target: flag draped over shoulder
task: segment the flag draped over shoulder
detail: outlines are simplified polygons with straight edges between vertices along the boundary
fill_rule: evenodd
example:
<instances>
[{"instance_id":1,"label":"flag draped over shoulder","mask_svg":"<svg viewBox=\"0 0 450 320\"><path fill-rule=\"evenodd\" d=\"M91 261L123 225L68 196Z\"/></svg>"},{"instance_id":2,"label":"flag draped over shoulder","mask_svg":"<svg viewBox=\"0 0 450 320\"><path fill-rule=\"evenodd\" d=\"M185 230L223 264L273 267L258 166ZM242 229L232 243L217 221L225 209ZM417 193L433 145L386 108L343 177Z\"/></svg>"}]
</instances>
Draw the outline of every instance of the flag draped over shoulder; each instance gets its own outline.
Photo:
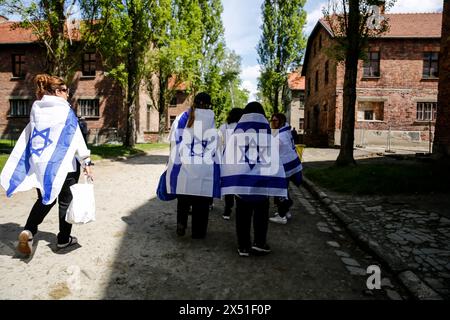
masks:
<instances>
[{"instance_id":1,"label":"flag draped over shoulder","mask_svg":"<svg viewBox=\"0 0 450 320\"><path fill-rule=\"evenodd\" d=\"M293 181L298 185L299 185L301 181L301 177L302 165L295 148L295 144L292 136L291 129L290 125L284 125L278 132L280 144L280 155L284 168L287 178L293 177Z\"/></svg>"},{"instance_id":2,"label":"flag draped over shoulder","mask_svg":"<svg viewBox=\"0 0 450 320\"><path fill-rule=\"evenodd\" d=\"M280 159L278 138L271 135L271 130L268 121L263 115L255 113L250 113L242 116L236 127L234 132L230 137L225 148L221 169L221 188L222 194L277 196L287 196L287 182L284 170Z\"/></svg>"},{"instance_id":3,"label":"flag draped over shoulder","mask_svg":"<svg viewBox=\"0 0 450 320\"><path fill-rule=\"evenodd\" d=\"M166 186L169 194L186 195L191 195L220 198L220 168L218 156L218 146L219 140L214 120L214 114L212 110L200 109L195 109L195 120L194 124L191 128L187 128L190 110L179 115L174 121L170 135L171 148L166 177Z\"/></svg>"},{"instance_id":4,"label":"flag draped over shoulder","mask_svg":"<svg viewBox=\"0 0 450 320\"><path fill-rule=\"evenodd\" d=\"M27 191L34 187L40 189L42 196L42 204L49 204L53 202L60 192L68 172L76 171L75 154L82 158L89 157L90 153L85 144L79 127L77 118L66 100L55 96L45 96L40 100L34 102L30 115L30 122L21 134L1 173L0 182L8 197L19 191Z\"/></svg>"}]
</instances>

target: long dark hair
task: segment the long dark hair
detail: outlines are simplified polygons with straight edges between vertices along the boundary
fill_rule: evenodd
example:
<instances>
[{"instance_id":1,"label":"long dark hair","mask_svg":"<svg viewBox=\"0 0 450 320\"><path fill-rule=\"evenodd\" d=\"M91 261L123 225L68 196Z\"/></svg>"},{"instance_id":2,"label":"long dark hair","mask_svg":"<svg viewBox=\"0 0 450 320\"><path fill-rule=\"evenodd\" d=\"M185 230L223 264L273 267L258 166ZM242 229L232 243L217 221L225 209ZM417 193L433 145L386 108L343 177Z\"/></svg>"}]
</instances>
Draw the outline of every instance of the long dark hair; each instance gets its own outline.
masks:
<instances>
[{"instance_id":1,"label":"long dark hair","mask_svg":"<svg viewBox=\"0 0 450 320\"><path fill-rule=\"evenodd\" d=\"M211 107L211 96L204 92L200 92L202 93L199 93L195 96L193 106L191 107L189 116L187 124L187 128L191 128L195 120L195 110L196 108L201 109L210 109Z\"/></svg>"},{"instance_id":2,"label":"long dark hair","mask_svg":"<svg viewBox=\"0 0 450 320\"><path fill-rule=\"evenodd\" d=\"M243 114L244 110L241 108L235 108L231 109L228 115L226 120L227 124L236 123L239 121Z\"/></svg>"},{"instance_id":3,"label":"long dark hair","mask_svg":"<svg viewBox=\"0 0 450 320\"><path fill-rule=\"evenodd\" d=\"M265 112L263 106L258 102L254 101L249 103L248 103L244 109L244 110L243 114L256 113L258 113L265 116Z\"/></svg>"}]
</instances>

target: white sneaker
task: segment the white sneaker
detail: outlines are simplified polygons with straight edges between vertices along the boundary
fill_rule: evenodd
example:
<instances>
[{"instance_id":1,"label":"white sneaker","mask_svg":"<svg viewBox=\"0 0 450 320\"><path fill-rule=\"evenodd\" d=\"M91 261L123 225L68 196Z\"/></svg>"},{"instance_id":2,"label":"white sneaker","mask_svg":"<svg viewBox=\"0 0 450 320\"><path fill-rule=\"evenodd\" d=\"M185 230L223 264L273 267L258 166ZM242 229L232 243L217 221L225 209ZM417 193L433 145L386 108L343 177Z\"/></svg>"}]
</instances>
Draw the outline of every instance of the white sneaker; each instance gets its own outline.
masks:
<instances>
[{"instance_id":1,"label":"white sneaker","mask_svg":"<svg viewBox=\"0 0 450 320\"><path fill-rule=\"evenodd\" d=\"M288 220L292 218L292 214L289 212L287 212L285 216Z\"/></svg>"},{"instance_id":2,"label":"white sneaker","mask_svg":"<svg viewBox=\"0 0 450 320\"><path fill-rule=\"evenodd\" d=\"M282 217L278 215L270 218L269 219L270 221L276 223L281 224L285 224L287 223L287 219L286 217Z\"/></svg>"},{"instance_id":3,"label":"white sneaker","mask_svg":"<svg viewBox=\"0 0 450 320\"><path fill-rule=\"evenodd\" d=\"M23 230L19 235L19 241L18 246L17 248L19 252L26 255L30 255L32 251L33 240L33 236L31 232L28 230Z\"/></svg>"}]
</instances>

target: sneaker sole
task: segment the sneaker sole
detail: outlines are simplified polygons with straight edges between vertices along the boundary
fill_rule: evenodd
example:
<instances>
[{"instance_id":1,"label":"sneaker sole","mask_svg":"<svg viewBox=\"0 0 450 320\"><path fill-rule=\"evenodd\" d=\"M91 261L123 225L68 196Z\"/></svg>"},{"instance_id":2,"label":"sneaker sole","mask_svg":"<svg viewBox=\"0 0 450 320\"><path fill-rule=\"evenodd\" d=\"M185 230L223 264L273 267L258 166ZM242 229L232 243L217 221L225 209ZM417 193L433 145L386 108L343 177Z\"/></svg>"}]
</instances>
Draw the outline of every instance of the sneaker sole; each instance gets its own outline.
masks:
<instances>
[{"instance_id":1,"label":"sneaker sole","mask_svg":"<svg viewBox=\"0 0 450 320\"><path fill-rule=\"evenodd\" d=\"M32 238L30 239L28 234L26 233L21 233L19 236L19 238L18 251L22 253L23 254L30 255L32 251L32 246L28 244L32 241Z\"/></svg>"},{"instance_id":2,"label":"sneaker sole","mask_svg":"<svg viewBox=\"0 0 450 320\"><path fill-rule=\"evenodd\" d=\"M238 252L239 256L244 257L248 257L251 255L249 253L241 252L238 250Z\"/></svg>"},{"instance_id":3,"label":"sneaker sole","mask_svg":"<svg viewBox=\"0 0 450 320\"><path fill-rule=\"evenodd\" d=\"M252 250L253 250L260 253L269 253L272 251L270 250L269 250L253 246L252 245Z\"/></svg>"},{"instance_id":4,"label":"sneaker sole","mask_svg":"<svg viewBox=\"0 0 450 320\"><path fill-rule=\"evenodd\" d=\"M284 225L287 224L287 221L275 221L271 219L269 219L270 222Z\"/></svg>"}]
</instances>

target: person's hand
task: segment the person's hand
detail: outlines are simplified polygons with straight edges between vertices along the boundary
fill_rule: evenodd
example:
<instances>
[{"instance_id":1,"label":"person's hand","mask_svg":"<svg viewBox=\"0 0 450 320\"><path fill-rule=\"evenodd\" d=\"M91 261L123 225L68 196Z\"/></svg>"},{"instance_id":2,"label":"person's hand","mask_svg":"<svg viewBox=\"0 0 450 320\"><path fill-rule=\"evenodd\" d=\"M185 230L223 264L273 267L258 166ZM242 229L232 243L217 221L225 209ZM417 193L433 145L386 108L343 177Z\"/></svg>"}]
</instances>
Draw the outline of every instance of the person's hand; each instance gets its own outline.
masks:
<instances>
[{"instance_id":1,"label":"person's hand","mask_svg":"<svg viewBox=\"0 0 450 320\"><path fill-rule=\"evenodd\" d=\"M87 178L93 182L94 180L93 170L91 166L85 166L83 171L86 176L87 174Z\"/></svg>"}]
</instances>

